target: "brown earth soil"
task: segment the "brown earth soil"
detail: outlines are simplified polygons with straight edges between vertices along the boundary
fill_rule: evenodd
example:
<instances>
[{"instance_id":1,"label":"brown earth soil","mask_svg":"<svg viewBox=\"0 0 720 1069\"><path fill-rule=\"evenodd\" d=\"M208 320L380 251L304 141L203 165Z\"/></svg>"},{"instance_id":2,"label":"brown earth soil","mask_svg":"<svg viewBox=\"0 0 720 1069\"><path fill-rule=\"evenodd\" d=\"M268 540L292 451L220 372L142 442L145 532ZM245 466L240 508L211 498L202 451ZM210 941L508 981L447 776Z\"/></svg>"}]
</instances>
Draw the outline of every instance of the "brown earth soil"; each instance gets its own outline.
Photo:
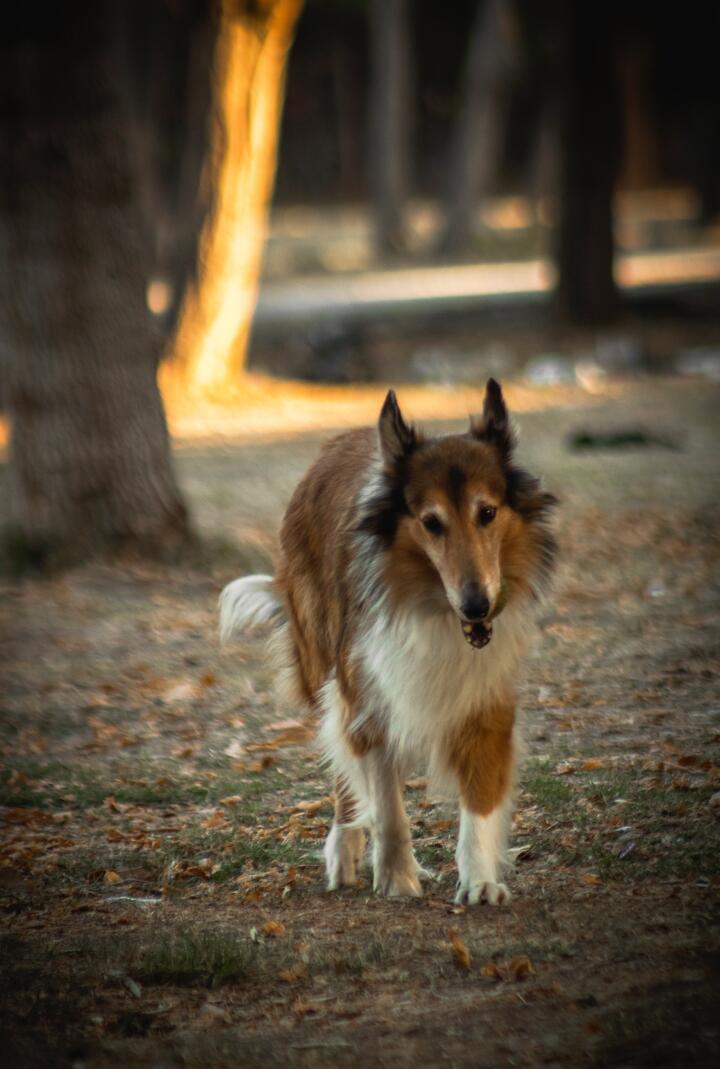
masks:
<instances>
[{"instance_id":1,"label":"brown earth soil","mask_svg":"<svg viewBox=\"0 0 720 1069\"><path fill-rule=\"evenodd\" d=\"M222 585L240 571L267 567L283 505L322 437L317 433L177 444L178 470L209 548L198 559L163 565L94 563L60 577L4 582L0 884L3 1024L0 1064L10 1066L352 1066L576 1066L711 1065L719 1048L718 821L720 814L720 634L718 418L720 390L716 384L632 382L590 399L547 408L541 391L520 418L523 458L563 500L557 522L562 554L555 595L541 618L541 642L526 667L521 696L528 746L512 840L521 849L509 881L515 897L507 907L454 907L453 808L426 795L420 769L406 790L418 855L434 875L421 901L378 900L366 878L358 890L326 893L319 853L333 810L312 732L297 711L276 708L260 639L217 648L215 602ZM563 441L569 430L639 426L653 431L665 444L572 453Z\"/></svg>"}]
</instances>

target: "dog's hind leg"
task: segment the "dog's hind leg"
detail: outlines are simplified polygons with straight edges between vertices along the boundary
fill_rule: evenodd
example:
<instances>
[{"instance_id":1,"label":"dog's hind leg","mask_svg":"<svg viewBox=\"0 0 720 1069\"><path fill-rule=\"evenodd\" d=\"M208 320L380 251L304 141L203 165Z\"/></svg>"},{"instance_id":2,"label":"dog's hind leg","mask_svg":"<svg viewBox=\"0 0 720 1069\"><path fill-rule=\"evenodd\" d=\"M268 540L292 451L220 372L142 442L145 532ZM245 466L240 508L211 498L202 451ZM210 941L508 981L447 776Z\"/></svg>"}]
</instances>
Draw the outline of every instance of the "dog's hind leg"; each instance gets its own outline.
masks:
<instances>
[{"instance_id":1,"label":"dog's hind leg","mask_svg":"<svg viewBox=\"0 0 720 1069\"><path fill-rule=\"evenodd\" d=\"M395 761L382 744L369 751L362 759L368 779L371 808L371 828L373 839L373 856L374 890L378 893L387 896L420 896L422 892L419 877L421 871L412 852L410 827L402 796L402 779Z\"/></svg>"},{"instance_id":2,"label":"dog's hind leg","mask_svg":"<svg viewBox=\"0 0 720 1069\"><path fill-rule=\"evenodd\" d=\"M335 818L324 847L324 857L329 891L356 883L358 866L365 851L366 837L365 828L370 818L369 785L361 759L353 749L345 731L346 705L334 678L323 687L320 701L324 714L319 736L327 758L335 774Z\"/></svg>"},{"instance_id":3,"label":"dog's hind leg","mask_svg":"<svg viewBox=\"0 0 720 1069\"><path fill-rule=\"evenodd\" d=\"M357 878L357 868L361 861L365 851L366 835L364 828L357 823L359 816L359 807L353 792L345 778L338 774L335 779L335 819L324 847L324 854L329 891L343 886L355 885Z\"/></svg>"},{"instance_id":4,"label":"dog's hind leg","mask_svg":"<svg viewBox=\"0 0 720 1069\"><path fill-rule=\"evenodd\" d=\"M420 895L419 868L412 853L410 829L402 798L402 783L397 764L387 752L381 730L371 717L365 717L363 728L354 730L350 707L334 679L325 684L321 697L324 714L320 738L336 776L336 816L324 848L324 854L329 890L355 882L357 866L365 850L365 827L370 827L373 838L374 890L383 895Z\"/></svg>"}]
</instances>

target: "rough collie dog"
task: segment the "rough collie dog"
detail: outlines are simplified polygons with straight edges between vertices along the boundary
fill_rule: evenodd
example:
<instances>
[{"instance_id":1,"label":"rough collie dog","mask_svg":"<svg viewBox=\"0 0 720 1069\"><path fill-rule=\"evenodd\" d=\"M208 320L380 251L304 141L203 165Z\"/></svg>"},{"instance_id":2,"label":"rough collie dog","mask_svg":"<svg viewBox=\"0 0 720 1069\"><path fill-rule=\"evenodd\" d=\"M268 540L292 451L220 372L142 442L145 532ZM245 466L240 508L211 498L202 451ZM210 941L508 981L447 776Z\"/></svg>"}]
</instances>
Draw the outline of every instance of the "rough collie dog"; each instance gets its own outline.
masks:
<instances>
[{"instance_id":1,"label":"rough collie dog","mask_svg":"<svg viewBox=\"0 0 720 1069\"><path fill-rule=\"evenodd\" d=\"M413 855L409 823L403 804L404 777L421 761L436 784L459 800L460 816L456 856L458 879L457 902L496 904L510 899L502 874L510 812L516 746L514 684L532 626L533 606L546 586L556 551L547 516L556 499L540 489L539 481L512 463L514 440L500 386L492 378L487 384L482 417L471 420L467 433L429 439L404 421L393 390L387 394L377 429L354 430L333 439L299 484L286 511L281 534L282 553L276 577L250 576L230 582L221 596L221 631L224 637L241 628L269 622L296 695L321 715L321 740L335 776L336 813L324 850L329 889L353 884L365 847L365 828L372 834L374 889L384 895L419 895L421 870Z\"/></svg>"}]
</instances>

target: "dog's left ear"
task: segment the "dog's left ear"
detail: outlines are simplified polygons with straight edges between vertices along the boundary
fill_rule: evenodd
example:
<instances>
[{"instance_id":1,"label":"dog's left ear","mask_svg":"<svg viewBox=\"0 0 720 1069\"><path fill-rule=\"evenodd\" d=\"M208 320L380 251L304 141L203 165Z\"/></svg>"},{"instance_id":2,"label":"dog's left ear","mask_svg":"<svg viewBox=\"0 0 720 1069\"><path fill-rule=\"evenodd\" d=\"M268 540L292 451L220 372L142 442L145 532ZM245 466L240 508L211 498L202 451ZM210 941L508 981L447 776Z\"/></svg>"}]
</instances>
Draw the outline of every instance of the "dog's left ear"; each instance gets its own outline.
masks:
<instances>
[{"instance_id":1,"label":"dog's left ear","mask_svg":"<svg viewBox=\"0 0 720 1069\"><path fill-rule=\"evenodd\" d=\"M487 382L482 417L470 419L470 429L473 436L496 446L505 458L509 458L515 443L514 436L500 385L491 377Z\"/></svg>"},{"instance_id":2,"label":"dog's left ear","mask_svg":"<svg viewBox=\"0 0 720 1069\"><path fill-rule=\"evenodd\" d=\"M387 395L380 414L378 427L382 457L386 468L390 469L394 467L401 458L412 450L418 441L414 428L406 424L399 409L395 393L391 388Z\"/></svg>"}]
</instances>

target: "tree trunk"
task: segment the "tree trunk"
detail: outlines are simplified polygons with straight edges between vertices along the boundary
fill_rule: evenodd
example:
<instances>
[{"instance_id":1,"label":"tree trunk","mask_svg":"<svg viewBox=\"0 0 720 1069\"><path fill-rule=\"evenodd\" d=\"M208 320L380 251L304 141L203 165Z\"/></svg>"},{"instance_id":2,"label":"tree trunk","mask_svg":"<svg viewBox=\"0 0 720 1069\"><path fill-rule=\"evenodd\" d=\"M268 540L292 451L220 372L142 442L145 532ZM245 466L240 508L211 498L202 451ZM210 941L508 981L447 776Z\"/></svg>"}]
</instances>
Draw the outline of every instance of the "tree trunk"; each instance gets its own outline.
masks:
<instances>
[{"instance_id":1,"label":"tree trunk","mask_svg":"<svg viewBox=\"0 0 720 1069\"><path fill-rule=\"evenodd\" d=\"M370 132L369 145L371 194L373 199L376 245L379 253L392 255L406 251L406 236L404 216L408 190L410 50L408 30L407 0L372 0L370 16L371 24Z\"/></svg>"},{"instance_id":2,"label":"tree trunk","mask_svg":"<svg viewBox=\"0 0 720 1069\"><path fill-rule=\"evenodd\" d=\"M465 69L461 109L456 125L450 154L449 181L445 210L446 222L439 246L441 253L455 253L466 251L472 243L474 214L479 200L497 173L502 130L511 80L517 68L518 29L510 0L480 0L469 43Z\"/></svg>"},{"instance_id":3,"label":"tree trunk","mask_svg":"<svg viewBox=\"0 0 720 1069\"><path fill-rule=\"evenodd\" d=\"M156 378L158 342L146 305L145 290L149 248L142 230L127 146L126 115L122 107L109 6L37 3L6 15L1 77L5 104L0 120L4 168L0 212L0 234L7 259L2 301L2 328L7 359L6 399L11 427L10 454L11 517L22 538L40 557L52 552L68 558L110 544L130 543L154 549L189 536L186 512L172 470L167 430Z\"/></svg>"},{"instance_id":4,"label":"tree trunk","mask_svg":"<svg viewBox=\"0 0 720 1069\"><path fill-rule=\"evenodd\" d=\"M184 395L224 400L240 391L253 310L256 302L269 203L275 175L278 132L283 100L287 55L303 0L223 0L215 59L214 122L209 176L214 201L201 239L197 285L187 293L174 346L174 358L167 370L168 389L179 386Z\"/></svg>"},{"instance_id":5,"label":"tree trunk","mask_svg":"<svg viewBox=\"0 0 720 1069\"><path fill-rule=\"evenodd\" d=\"M143 208L143 223L153 240L152 280L148 292L148 302L167 336L175 329L185 288L196 272L198 239L207 207L201 184L202 168L207 155L211 96L211 67L217 27L212 8L205 0L183 0L170 4L162 0L125 0L115 8L116 31L123 62L128 110L131 116L132 152Z\"/></svg>"},{"instance_id":6,"label":"tree trunk","mask_svg":"<svg viewBox=\"0 0 720 1069\"><path fill-rule=\"evenodd\" d=\"M556 299L559 315L575 323L599 323L613 319L619 310L619 297L614 278L613 198L620 151L620 114L612 10L606 5L595 4L587 5L568 0L566 7L567 28L565 80L562 102L560 153L559 229L557 234L556 257L558 276Z\"/></svg>"}]
</instances>

